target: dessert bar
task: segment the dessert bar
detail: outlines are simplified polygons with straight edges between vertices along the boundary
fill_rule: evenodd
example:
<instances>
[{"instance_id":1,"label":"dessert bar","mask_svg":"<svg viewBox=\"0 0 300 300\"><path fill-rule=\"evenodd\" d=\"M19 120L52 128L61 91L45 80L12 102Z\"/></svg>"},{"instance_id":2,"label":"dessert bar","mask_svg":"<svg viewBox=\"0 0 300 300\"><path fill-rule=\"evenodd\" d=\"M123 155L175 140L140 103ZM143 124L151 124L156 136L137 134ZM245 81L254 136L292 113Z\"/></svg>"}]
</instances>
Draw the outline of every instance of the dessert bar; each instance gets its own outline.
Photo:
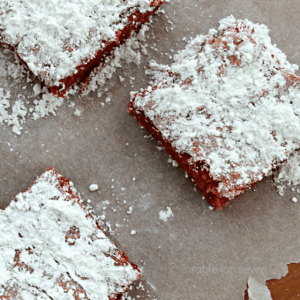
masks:
<instances>
[{"instance_id":1,"label":"dessert bar","mask_svg":"<svg viewBox=\"0 0 300 300\"><path fill-rule=\"evenodd\" d=\"M138 93L132 92L128 111L134 115L136 119L162 142L167 152L185 170L209 203L220 209L242 193L252 187L273 169L279 167L300 146L300 78L296 74L297 66L289 63L284 53L271 43L268 29L265 25L255 24L247 20L237 20L232 15L220 21L219 30L211 29L207 35L201 35L190 41L184 50L177 53L171 66L161 65L152 62L150 66L154 81L153 85Z\"/></svg>"},{"instance_id":2,"label":"dessert bar","mask_svg":"<svg viewBox=\"0 0 300 300\"><path fill-rule=\"evenodd\" d=\"M92 70L100 65L104 57L110 53L112 49L130 36L133 30L137 32L143 23L147 22L152 14L163 4L164 0L92 0L87 2L80 0L67 0L60 3L55 0L8 0L0 2L0 43L5 47L15 52L19 58L32 73L51 90L54 95L64 96L68 88L79 81L84 85L88 80Z\"/></svg>"},{"instance_id":3,"label":"dessert bar","mask_svg":"<svg viewBox=\"0 0 300 300\"><path fill-rule=\"evenodd\" d=\"M123 251L118 250L114 244L106 237L92 213L82 204L82 200L70 181L57 173L51 168L36 180L35 184L15 198L5 210L0 211L0 300L34 299L103 300L119 300L132 282L140 278L141 274L137 266L129 262Z\"/></svg>"}]
</instances>

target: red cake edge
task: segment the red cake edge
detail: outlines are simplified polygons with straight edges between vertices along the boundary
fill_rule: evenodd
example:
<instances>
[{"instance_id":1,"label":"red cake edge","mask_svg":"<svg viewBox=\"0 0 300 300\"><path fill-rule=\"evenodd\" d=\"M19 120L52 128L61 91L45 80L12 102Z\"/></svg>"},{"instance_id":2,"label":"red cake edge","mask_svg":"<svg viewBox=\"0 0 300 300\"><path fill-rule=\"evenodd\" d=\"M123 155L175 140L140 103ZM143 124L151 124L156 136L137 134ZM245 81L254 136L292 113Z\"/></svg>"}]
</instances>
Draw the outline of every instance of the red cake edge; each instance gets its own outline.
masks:
<instances>
[{"instance_id":1,"label":"red cake edge","mask_svg":"<svg viewBox=\"0 0 300 300\"><path fill-rule=\"evenodd\" d=\"M53 172L53 176L59 181L59 186L56 186L61 193L66 193L66 188L69 195L70 193L70 197L66 198L66 201L70 201L72 200L79 204L85 213L87 218L91 218L94 219L93 215L89 212L87 207L80 202L81 199L78 193L74 194L70 187L70 180L64 177L60 174L55 171L53 167L47 169L44 173L35 180L34 183L37 183L39 179L43 176L43 174L49 171ZM116 249L116 253L113 255L106 254L115 260L115 264L120 266L125 265L131 265L133 269L137 271L139 274L135 280L129 282L126 289L123 293L114 294L109 296L109 300L120 300L124 294L128 291L131 284L141 278L141 272L137 265L133 263L129 262L129 258L125 254L125 252L120 250ZM81 300L78 295L85 292L80 285L75 282L63 282L62 280L57 283L63 288L68 291L66 287L74 287L74 295L75 300ZM9 300L13 297L17 296L17 290L11 289L7 290L7 294L0 297L0 300ZM97 228L103 232L102 228L100 226L96 220ZM23 263L21 263L20 266L25 268L29 268ZM33 187L31 186L22 193L24 193L28 191ZM16 202L18 201L15 197L14 201ZM15 259L17 265L19 261ZM111 240L110 243L114 244ZM17 253L15 257L17 257Z\"/></svg>"},{"instance_id":2,"label":"red cake edge","mask_svg":"<svg viewBox=\"0 0 300 300\"><path fill-rule=\"evenodd\" d=\"M160 141L164 146L167 152L188 174L193 183L195 183L200 191L202 192L207 202L212 205L218 210L222 210L222 208L228 205L231 199L233 200L248 189L253 187L259 180L251 182L250 187L244 187L236 190L237 194L234 198L230 199L226 197L222 197L221 195L216 193L216 189L220 182L213 179L208 170L210 168L203 162L196 162L192 164L189 163L189 159L192 157L188 154L183 154L179 153L176 149L172 147L171 143L163 137L161 133L149 118L145 117L144 112L137 112L134 107L135 98L137 94L135 94L130 101L127 111L135 116L136 120Z\"/></svg>"},{"instance_id":3,"label":"red cake edge","mask_svg":"<svg viewBox=\"0 0 300 300\"><path fill-rule=\"evenodd\" d=\"M96 68L100 66L102 58L107 55L112 51L114 47L118 46L131 36L132 31L138 32L141 27L141 25L149 21L149 16L155 13L164 2L166 0L152 0L150 4L152 7L156 7L152 11L148 11L142 14L138 9L134 13L127 17L129 22L123 29L116 32L116 36L115 40L111 41L105 41L105 48L97 51L94 58L90 60L88 57L84 59L87 62L81 64L76 67L77 73L64 78L59 81L61 85L57 86L47 86L54 96L55 95L65 98L66 96L67 89L74 85L76 83L80 81L82 82L82 89L84 90L90 78L92 71ZM4 47L16 53L19 59L37 80L41 81L30 69L27 64L20 56L14 47L6 43L0 41L0 44ZM72 49L68 50L72 52Z\"/></svg>"}]
</instances>

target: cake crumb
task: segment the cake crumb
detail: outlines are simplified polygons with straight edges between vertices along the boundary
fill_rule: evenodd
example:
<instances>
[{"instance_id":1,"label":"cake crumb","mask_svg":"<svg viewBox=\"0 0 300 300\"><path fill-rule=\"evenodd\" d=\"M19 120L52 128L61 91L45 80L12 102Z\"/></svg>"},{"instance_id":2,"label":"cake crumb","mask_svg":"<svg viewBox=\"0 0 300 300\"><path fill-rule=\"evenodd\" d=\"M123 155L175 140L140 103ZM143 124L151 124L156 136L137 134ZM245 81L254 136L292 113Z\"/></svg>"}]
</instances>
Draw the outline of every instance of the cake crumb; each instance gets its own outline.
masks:
<instances>
[{"instance_id":1,"label":"cake crumb","mask_svg":"<svg viewBox=\"0 0 300 300\"><path fill-rule=\"evenodd\" d=\"M131 235L136 235L136 231L135 230L131 230Z\"/></svg>"}]
</instances>

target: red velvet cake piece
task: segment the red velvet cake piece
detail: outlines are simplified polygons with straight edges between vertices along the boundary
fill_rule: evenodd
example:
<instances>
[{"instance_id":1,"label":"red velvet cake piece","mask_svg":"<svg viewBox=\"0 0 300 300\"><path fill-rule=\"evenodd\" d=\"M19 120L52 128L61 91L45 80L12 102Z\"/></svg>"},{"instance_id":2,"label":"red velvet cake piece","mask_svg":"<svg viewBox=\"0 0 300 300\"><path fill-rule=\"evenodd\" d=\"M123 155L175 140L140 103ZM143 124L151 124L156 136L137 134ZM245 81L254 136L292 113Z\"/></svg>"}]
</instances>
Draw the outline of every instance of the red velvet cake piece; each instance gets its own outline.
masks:
<instances>
[{"instance_id":1,"label":"red velvet cake piece","mask_svg":"<svg viewBox=\"0 0 300 300\"><path fill-rule=\"evenodd\" d=\"M129 262L123 251L119 251L116 247L105 235L94 217L82 203L80 196L76 191L71 182L57 173L51 168L38 178L33 186L17 196L6 209L0 212L0 300L50 299L61 300L116 300L120 299L131 283L142 276L137 266Z\"/></svg>"},{"instance_id":2,"label":"red velvet cake piece","mask_svg":"<svg viewBox=\"0 0 300 300\"><path fill-rule=\"evenodd\" d=\"M271 42L266 25L254 24L247 20L237 20L231 16L220 21L219 30L211 29L207 35L201 35L189 42L185 49L174 56L174 62L171 66L161 65L152 62L150 74L154 75L154 84L140 93L133 93L128 109L136 119L163 143L167 151L188 174L202 192L209 203L220 209L242 193L252 187L273 169L277 167L288 158L293 151L299 148L300 140L300 78L295 73L297 66L290 64L283 53Z\"/></svg>"},{"instance_id":3,"label":"red velvet cake piece","mask_svg":"<svg viewBox=\"0 0 300 300\"><path fill-rule=\"evenodd\" d=\"M9 0L0 2L0 43L5 47L15 52L28 69L56 95L64 96L68 88L79 81L86 83L92 70L100 65L103 58L116 46L130 36L133 30L137 32L143 23L147 22L150 16L163 4L165 0L91 0L87 2L82 0L68 0L61 2L54 0Z\"/></svg>"}]
</instances>

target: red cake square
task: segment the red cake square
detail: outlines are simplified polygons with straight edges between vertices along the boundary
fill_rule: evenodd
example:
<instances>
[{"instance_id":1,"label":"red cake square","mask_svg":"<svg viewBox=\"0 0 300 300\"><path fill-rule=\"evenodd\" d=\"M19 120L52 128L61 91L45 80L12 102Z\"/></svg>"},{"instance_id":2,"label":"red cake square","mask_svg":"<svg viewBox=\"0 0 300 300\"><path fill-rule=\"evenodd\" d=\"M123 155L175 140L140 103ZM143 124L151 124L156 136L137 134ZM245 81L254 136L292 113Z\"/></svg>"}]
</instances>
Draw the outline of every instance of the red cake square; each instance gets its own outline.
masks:
<instances>
[{"instance_id":1,"label":"red cake square","mask_svg":"<svg viewBox=\"0 0 300 300\"><path fill-rule=\"evenodd\" d=\"M57 173L51 168L38 178L33 186L17 196L6 209L0 212L0 300L26 299L93 300L119 300L131 284L142 276L137 266L129 262L123 251L118 250L114 244L106 237L95 218L87 208L82 204L82 200L70 181Z\"/></svg>"},{"instance_id":2,"label":"red cake square","mask_svg":"<svg viewBox=\"0 0 300 300\"><path fill-rule=\"evenodd\" d=\"M138 31L143 23L147 22L150 16L163 4L165 0L92 0L87 2L82 0L68 0L61 2L54 0L8 0L0 3L0 43L5 47L15 52L22 62L35 76L49 88L54 95L64 96L68 88L79 81L86 84L93 69L101 64L102 60L116 46L130 36L132 31Z\"/></svg>"},{"instance_id":3,"label":"red cake square","mask_svg":"<svg viewBox=\"0 0 300 300\"><path fill-rule=\"evenodd\" d=\"M203 194L209 203L220 209L242 193L252 187L273 169L279 166L300 146L300 78L295 73L298 67L289 63L284 54L272 43L268 34L269 30L265 25L255 24L247 20L237 20L231 16L220 21L219 30L211 29L207 35L201 35L189 42L185 49L174 56L174 63L170 66L151 63L151 72L154 77L154 84L138 94L133 91L128 110L136 119L162 142L168 152L187 173Z\"/></svg>"}]
</instances>

